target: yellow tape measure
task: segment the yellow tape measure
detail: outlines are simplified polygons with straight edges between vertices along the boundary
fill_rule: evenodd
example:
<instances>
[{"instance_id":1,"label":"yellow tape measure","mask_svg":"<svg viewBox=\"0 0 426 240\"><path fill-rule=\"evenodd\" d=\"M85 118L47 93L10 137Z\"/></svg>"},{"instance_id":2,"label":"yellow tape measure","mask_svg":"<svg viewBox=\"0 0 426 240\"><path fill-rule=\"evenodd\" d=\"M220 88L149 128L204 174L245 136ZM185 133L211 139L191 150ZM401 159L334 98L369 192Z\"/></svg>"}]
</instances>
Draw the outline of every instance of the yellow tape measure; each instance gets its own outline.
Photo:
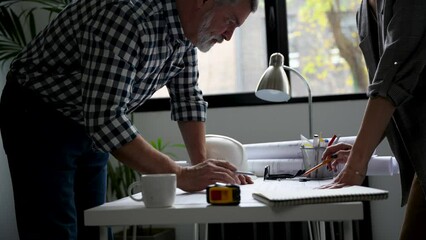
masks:
<instances>
[{"instance_id":1,"label":"yellow tape measure","mask_svg":"<svg viewBox=\"0 0 426 240\"><path fill-rule=\"evenodd\" d=\"M207 202L213 205L238 205L240 202L240 187L237 185L231 184L217 183L215 184L210 185L206 188L206 192Z\"/></svg>"}]
</instances>

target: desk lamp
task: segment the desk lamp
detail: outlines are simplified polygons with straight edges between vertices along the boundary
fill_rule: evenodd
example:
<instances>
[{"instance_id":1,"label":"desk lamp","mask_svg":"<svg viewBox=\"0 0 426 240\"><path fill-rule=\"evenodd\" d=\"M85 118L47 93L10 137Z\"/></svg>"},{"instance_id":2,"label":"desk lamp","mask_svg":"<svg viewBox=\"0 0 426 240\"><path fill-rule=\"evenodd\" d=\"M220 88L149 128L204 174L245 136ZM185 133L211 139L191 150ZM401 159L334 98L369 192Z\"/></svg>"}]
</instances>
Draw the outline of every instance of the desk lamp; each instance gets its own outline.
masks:
<instances>
[{"instance_id":1,"label":"desk lamp","mask_svg":"<svg viewBox=\"0 0 426 240\"><path fill-rule=\"evenodd\" d=\"M313 137L312 130L312 99L311 90L309 85L306 79L296 70L290 67L284 65L284 56L279 53L273 53L270 57L269 67L266 70L261 77L255 92L256 97L266 101L273 102L284 102L288 101L291 97L290 91L291 91L289 83L288 78L284 70L289 70L294 72L299 78L303 80L306 85L308 92L309 119L309 137L312 138Z\"/></svg>"}]
</instances>

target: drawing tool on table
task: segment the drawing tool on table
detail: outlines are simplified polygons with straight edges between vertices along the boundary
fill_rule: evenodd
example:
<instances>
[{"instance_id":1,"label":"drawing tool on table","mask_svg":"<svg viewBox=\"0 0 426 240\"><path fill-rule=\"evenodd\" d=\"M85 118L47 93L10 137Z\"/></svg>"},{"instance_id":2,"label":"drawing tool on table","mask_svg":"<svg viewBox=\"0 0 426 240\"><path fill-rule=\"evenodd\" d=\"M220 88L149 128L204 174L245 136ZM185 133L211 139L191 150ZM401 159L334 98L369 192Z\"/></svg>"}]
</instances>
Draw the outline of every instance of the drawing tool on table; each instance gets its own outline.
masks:
<instances>
[{"instance_id":1,"label":"drawing tool on table","mask_svg":"<svg viewBox=\"0 0 426 240\"><path fill-rule=\"evenodd\" d=\"M328 157L323 161L310 169L306 171L303 175L303 176L307 176L311 173L315 171L321 167L327 164L333 160L336 156L336 155L332 154L334 155L332 155ZM330 141L329 140L328 146L331 146L333 144L337 137L338 136L334 135L333 136Z\"/></svg>"}]
</instances>

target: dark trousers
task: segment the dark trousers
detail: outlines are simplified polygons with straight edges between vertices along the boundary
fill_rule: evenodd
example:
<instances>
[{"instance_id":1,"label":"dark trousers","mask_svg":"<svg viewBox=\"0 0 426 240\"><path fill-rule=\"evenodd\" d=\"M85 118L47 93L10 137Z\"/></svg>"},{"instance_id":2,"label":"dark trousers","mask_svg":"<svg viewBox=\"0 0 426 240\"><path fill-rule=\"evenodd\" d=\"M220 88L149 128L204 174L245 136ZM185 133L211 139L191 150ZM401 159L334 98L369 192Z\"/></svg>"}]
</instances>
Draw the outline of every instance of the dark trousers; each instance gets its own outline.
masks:
<instances>
[{"instance_id":1,"label":"dark trousers","mask_svg":"<svg viewBox=\"0 0 426 240\"><path fill-rule=\"evenodd\" d=\"M99 227L84 227L84 210L104 203L106 194L106 165L109 155L93 149L92 142L85 132L84 127L65 117L51 106L42 102L40 98L21 86L9 75L2 96L0 106L0 128L4 147L8 160L13 187L16 217L20 240L35 239L50 240L99 239Z\"/></svg>"},{"instance_id":2,"label":"dark trousers","mask_svg":"<svg viewBox=\"0 0 426 240\"><path fill-rule=\"evenodd\" d=\"M420 184L420 182L415 174L412 184L406 208L404 221L402 227L400 236L400 240L421 240L426 239L425 231L426 227L425 214L426 216L426 202L425 195Z\"/></svg>"}]
</instances>

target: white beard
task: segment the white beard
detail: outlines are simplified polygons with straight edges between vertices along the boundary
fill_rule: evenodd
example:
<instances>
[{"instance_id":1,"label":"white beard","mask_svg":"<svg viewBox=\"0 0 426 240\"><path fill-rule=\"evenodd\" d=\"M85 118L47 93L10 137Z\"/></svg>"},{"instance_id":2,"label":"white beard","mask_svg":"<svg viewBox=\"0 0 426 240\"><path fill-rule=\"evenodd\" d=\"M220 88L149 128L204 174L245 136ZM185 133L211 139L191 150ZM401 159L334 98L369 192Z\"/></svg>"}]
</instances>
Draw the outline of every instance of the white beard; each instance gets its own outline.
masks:
<instances>
[{"instance_id":1,"label":"white beard","mask_svg":"<svg viewBox=\"0 0 426 240\"><path fill-rule=\"evenodd\" d=\"M209 31L210 26L213 19L213 9L206 14L207 15L204 19L200 26L198 33L198 37L197 42L195 45L201 52L206 52L210 50L212 46L216 43L220 43L224 40L222 36L216 36L212 35Z\"/></svg>"}]
</instances>

